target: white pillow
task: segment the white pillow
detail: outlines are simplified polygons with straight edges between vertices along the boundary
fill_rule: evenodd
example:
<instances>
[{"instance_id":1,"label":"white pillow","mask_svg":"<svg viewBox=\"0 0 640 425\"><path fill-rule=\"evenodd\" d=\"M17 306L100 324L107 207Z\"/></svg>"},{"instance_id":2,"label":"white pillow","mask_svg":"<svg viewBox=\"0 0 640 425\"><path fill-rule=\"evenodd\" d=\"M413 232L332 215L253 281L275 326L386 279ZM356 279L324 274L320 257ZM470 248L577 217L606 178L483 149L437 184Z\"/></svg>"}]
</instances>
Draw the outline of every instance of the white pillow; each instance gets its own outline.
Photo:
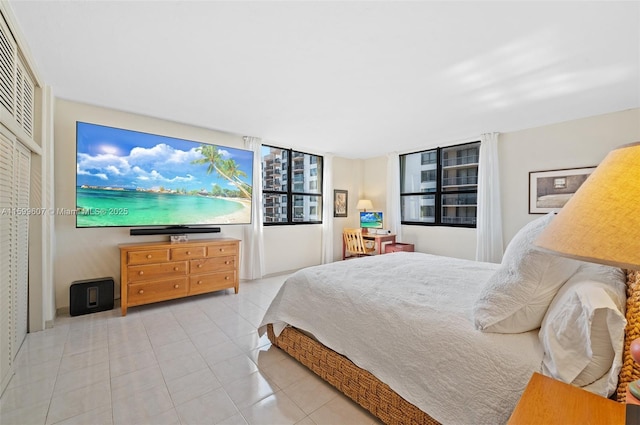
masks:
<instances>
[{"instance_id":1,"label":"white pillow","mask_svg":"<svg viewBox=\"0 0 640 425\"><path fill-rule=\"evenodd\" d=\"M540 251L532 244L555 216L552 212L525 225L510 242L506 250L500 267L486 283L474 305L473 311L475 327L485 332L508 333L520 333L539 328L549 305L558 290L579 267L579 261Z\"/></svg>"},{"instance_id":2,"label":"white pillow","mask_svg":"<svg viewBox=\"0 0 640 425\"><path fill-rule=\"evenodd\" d=\"M615 391L618 375L622 362L622 354L626 322L624 313L626 294L625 275L621 269L611 267L585 263L575 275L571 277L559 291L551 304L543 321L539 334L539 339L544 348L543 373L549 376L580 387L586 387L591 391L607 397Z\"/></svg>"}]
</instances>

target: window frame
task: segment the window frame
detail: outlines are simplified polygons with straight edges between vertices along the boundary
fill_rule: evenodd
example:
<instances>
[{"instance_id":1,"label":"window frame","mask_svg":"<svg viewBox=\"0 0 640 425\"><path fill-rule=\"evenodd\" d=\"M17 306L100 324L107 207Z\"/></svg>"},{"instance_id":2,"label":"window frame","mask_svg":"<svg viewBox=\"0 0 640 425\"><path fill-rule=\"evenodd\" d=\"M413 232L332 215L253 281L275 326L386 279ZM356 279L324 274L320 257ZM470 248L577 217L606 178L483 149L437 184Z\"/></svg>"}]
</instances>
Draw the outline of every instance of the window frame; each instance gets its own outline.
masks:
<instances>
[{"instance_id":1,"label":"window frame","mask_svg":"<svg viewBox=\"0 0 640 425\"><path fill-rule=\"evenodd\" d=\"M477 228L477 201L476 202L476 220L472 223L447 223L442 221L442 211L443 197L446 195L475 194L477 199L478 189L477 181L474 189L443 190L443 151L457 148L462 149L466 146L471 149L472 145L477 145L479 150L481 142L479 140L460 144L433 148L402 154L399 156L400 178L400 194L401 218L402 214L403 197L431 195L435 196L435 203L433 207L435 209L434 222L401 220L402 225L434 226L443 227ZM436 190L434 191L402 192L402 182L404 178L403 167L402 168L403 157L420 154L420 162L421 166L431 164L424 162L425 154L436 151ZM421 176L426 171L431 170L420 170ZM480 160L478 157L478 170ZM419 208L431 206L427 205Z\"/></svg>"},{"instance_id":2,"label":"window frame","mask_svg":"<svg viewBox=\"0 0 640 425\"><path fill-rule=\"evenodd\" d=\"M322 180L324 176L324 159L322 155L302 151L273 145L263 144L262 147L277 149L287 152L286 170L282 170L283 174L286 173L287 179L287 186L286 191L280 190L265 190L264 185L264 181L262 189L263 226L282 226L297 225L322 224L322 211L325 207L325 203ZM317 180L319 186L315 192L294 191L293 160L294 153L308 155L313 158L309 164L317 164L318 158L321 162L320 167L316 167L316 169L320 168ZM322 208L319 215L320 220L304 221L294 221L294 196L308 196L320 198ZM265 195L286 196L286 209L287 221L281 221L269 222L265 221L264 209L265 207L264 199ZM261 169L263 172L263 158L261 154Z\"/></svg>"}]
</instances>

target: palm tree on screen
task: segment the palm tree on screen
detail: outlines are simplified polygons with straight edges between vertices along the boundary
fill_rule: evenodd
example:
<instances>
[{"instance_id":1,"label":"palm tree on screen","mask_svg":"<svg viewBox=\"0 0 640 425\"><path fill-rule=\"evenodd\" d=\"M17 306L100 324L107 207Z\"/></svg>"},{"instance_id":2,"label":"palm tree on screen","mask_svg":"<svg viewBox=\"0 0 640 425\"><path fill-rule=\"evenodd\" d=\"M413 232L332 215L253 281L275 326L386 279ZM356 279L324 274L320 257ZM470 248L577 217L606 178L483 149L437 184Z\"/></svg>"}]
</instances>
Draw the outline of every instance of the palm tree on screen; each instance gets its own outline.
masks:
<instances>
[{"instance_id":1,"label":"palm tree on screen","mask_svg":"<svg viewBox=\"0 0 640 425\"><path fill-rule=\"evenodd\" d=\"M233 180L236 186L244 193L250 197L251 191L251 186L246 183L239 178L242 177L247 177L247 174L239 168L238 164L233 159L222 160L220 167L223 173Z\"/></svg>"},{"instance_id":2,"label":"palm tree on screen","mask_svg":"<svg viewBox=\"0 0 640 425\"><path fill-rule=\"evenodd\" d=\"M193 164L208 164L207 174L210 174L215 171L220 176L228 180L232 184L238 188L246 198L251 198L251 194L244 186L251 187L240 180L239 177L246 176L246 173L240 169L236 162L232 159L225 160L216 146L203 144L195 150L204 157L192 161Z\"/></svg>"}]
</instances>

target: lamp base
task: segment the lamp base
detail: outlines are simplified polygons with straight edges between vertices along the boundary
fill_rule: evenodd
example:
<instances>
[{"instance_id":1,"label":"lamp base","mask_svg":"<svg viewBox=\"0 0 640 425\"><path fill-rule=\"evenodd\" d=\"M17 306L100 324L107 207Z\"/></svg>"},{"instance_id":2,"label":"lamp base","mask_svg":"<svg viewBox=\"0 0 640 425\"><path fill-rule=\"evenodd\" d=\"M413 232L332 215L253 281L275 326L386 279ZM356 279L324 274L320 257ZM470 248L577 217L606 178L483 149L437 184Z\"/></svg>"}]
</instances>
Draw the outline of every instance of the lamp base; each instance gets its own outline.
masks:
<instances>
[{"instance_id":1,"label":"lamp base","mask_svg":"<svg viewBox=\"0 0 640 425\"><path fill-rule=\"evenodd\" d=\"M629 382L628 387L629 392L636 400L640 400L640 380Z\"/></svg>"},{"instance_id":2,"label":"lamp base","mask_svg":"<svg viewBox=\"0 0 640 425\"><path fill-rule=\"evenodd\" d=\"M626 390L625 403L630 404L639 405L640 407L640 399L636 398L631 392L628 384Z\"/></svg>"}]
</instances>

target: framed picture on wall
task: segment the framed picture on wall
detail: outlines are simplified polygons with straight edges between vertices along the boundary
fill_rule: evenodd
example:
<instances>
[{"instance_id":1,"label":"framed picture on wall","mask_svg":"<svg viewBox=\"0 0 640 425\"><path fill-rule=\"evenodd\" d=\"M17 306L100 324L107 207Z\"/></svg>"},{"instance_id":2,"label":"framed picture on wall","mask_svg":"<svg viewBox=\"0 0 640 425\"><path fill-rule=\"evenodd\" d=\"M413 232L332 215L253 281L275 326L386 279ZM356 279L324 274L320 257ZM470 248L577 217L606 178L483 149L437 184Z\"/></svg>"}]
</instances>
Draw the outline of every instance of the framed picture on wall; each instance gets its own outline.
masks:
<instances>
[{"instance_id":1,"label":"framed picture on wall","mask_svg":"<svg viewBox=\"0 0 640 425\"><path fill-rule=\"evenodd\" d=\"M529 172L529 214L543 214L554 211L559 211L568 201L594 170L596 166L579 168L542 171Z\"/></svg>"},{"instance_id":2,"label":"framed picture on wall","mask_svg":"<svg viewBox=\"0 0 640 425\"><path fill-rule=\"evenodd\" d=\"M348 194L348 190L334 190L334 217L347 217Z\"/></svg>"}]
</instances>

